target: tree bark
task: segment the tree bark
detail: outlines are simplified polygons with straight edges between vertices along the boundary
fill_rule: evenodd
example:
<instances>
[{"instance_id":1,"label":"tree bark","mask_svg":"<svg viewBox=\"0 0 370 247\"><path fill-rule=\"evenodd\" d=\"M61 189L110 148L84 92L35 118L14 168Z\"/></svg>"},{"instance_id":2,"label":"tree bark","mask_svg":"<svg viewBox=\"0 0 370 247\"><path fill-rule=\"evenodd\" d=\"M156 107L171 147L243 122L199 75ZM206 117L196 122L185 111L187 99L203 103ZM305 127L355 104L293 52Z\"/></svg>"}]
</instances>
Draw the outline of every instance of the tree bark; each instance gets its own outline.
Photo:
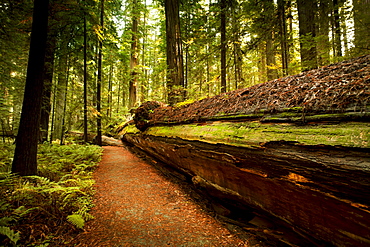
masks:
<instances>
[{"instance_id":1,"label":"tree bark","mask_svg":"<svg viewBox=\"0 0 370 247\"><path fill-rule=\"evenodd\" d=\"M330 18L329 16L330 12L330 8L332 0L320 0L319 3L319 12L318 10L319 17L317 22L319 26L318 27L318 37L319 37L317 45L318 59L318 65L323 66L329 64L330 52L329 30L330 24Z\"/></svg>"},{"instance_id":2,"label":"tree bark","mask_svg":"<svg viewBox=\"0 0 370 247\"><path fill-rule=\"evenodd\" d=\"M277 71L275 67L276 66L275 51L273 41L273 31L271 30L269 31L268 31L266 43L266 59L267 75L267 79L270 80L276 79L278 77L277 75Z\"/></svg>"},{"instance_id":3,"label":"tree bark","mask_svg":"<svg viewBox=\"0 0 370 247\"><path fill-rule=\"evenodd\" d=\"M227 5L226 4L226 0L220 0L220 24L221 44L221 79L220 92L225 94L227 85L226 84L226 53L227 49L226 38L226 9Z\"/></svg>"},{"instance_id":4,"label":"tree bark","mask_svg":"<svg viewBox=\"0 0 370 247\"><path fill-rule=\"evenodd\" d=\"M233 32L232 36L233 44L233 48L234 70L234 76L235 80L234 84L236 89L242 88L244 80L242 75L243 73L243 61L241 45L241 36L240 32L241 28L240 20L241 12L239 5L237 2L233 2L231 6L232 13L232 18L233 24L232 22L233 29L232 27Z\"/></svg>"},{"instance_id":5,"label":"tree bark","mask_svg":"<svg viewBox=\"0 0 370 247\"><path fill-rule=\"evenodd\" d=\"M113 74L113 64L111 64L110 67L109 71L108 88L108 95L107 110L107 114L106 114L108 118L110 118L112 117L113 99L113 78L112 80Z\"/></svg>"},{"instance_id":6,"label":"tree bark","mask_svg":"<svg viewBox=\"0 0 370 247\"><path fill-rule=\"evenodd\" d=\"M316 2L313 0L297 0L298 13L299 21L300 49L302 70L304 71L312 69L317 68L317 57L316 44L314 38L316 37L315 24L315 18Z\"/></svg>"},{"instance_id":7,"label":"tree bark","mask_svg":"<svg viewBox=\"0 0 370 247\"><path fill-rule=\"evenodd\" d=\"M26 83L20 123L17 137L13 163L12 164L12 172L21 175L35 175L37 172L37 149L39 134L43 87L43 76L46 47L47 38L48 14L49 0L35 0L34 7L30 49L28 62Z\"/></svg>"},{"instance_id":8,"label":"tree bark","mask_svg":"<svg viewBox=\"0 0 370 247\"><path fill-rule=\"evenodd\" d=\"M87 61L87 28L86 17L86 13L84 13L84 46L83 50L84 62L84 77L83 75L84 81L84 119L83 123L84 129L84 142L87 143L88 141L87 137L88 133L88 123L87 112L88 114L87 105Z\"/></svg>"},{"instance_id":9,"label":"tree bark","mask_svg":"<svg viewBox=\"0 0 370 247\"><path fill-rule=\"evenodd\" d=\"M146 102L135 111L134 121L136 128L128 123L119 134L123 136L123 140L139 148L177 171L184 173L186 177L217 201L240 215L252 214L269 216L270 223L279 221L283 225L287 227L313 242L304 244L294 243L289 246L367 246L370 241L370 193L370 152L369 122L370 118L368 96L364 92L369 85L364 79L368 73L370 54L277 80L271 81L197 101L182 107L169 107L157 102Z\"/></svg>"},{"instance_id":10,"label":"tree bark","mask_svg":"<svg viewBox=\"0 0 370 247\"><path fill-rule=\"evenodd\" d=\"M361 54L368 54L370 51L370 11L369 12L370 6L370 1L358 0L354 0L353 3L354 11L353 9L354 15L355 38L354 44L355 42L355 52L360 55Z\"/></svg>"},{"instance_id":11,"label":"tree bark","mask_svg":"<svg viewBox=\"0 0 370 247\"><path fill-rule=\"evenodd\" d=\"M68 63L68 43L69 45L68 37L62 37L60 47L60 51L58 65L59 66L58 73L58 82L56 86L55 94L54 109L54 120L53 139L60 139L62 132L63 112L65 100L65 91L68 89L65 87L67 79Z\"/></svg>"},{"instance_id":12,"label":"tree bark","mask_svg":"<svg viewBox=\"0 0 370 247\"><path fill-rule=\"evenodd\" d=\"M333 10L334 36L335 37L334 44L335 47L334 48L335 54L333 54L337 57L341 57L342 55L341 33L340 23L339 4L338 0L333 0Z\"/></svg>"},{"instance_id":13,"label":"tree bark","mask_svg":"<svg viewBox=\"0 0 370 247\"><path fill-rule=\"evenodd\" d=\"M148 89L148 71L146 67L146 44L148 37L147 30L147 4L145 0L144 2L144 6L143 23L143 27L144 31L143 35L142 52L142 56L141 60L143 77L144 79L140 86L141 92L140 97L140 101L144 103L148 96L147 87Z\"/></svg>"},{"instance_id":14,"label":"tree bark","mask_svg":"<svg viewBox=\"0 0 370 247\"><path fill-rule=\"evenodd\" d=\"M181 38L180 22L179 13L179 0L165 0L166 29L167 57L167 61L168 71L167 76L168 104L173 105L184 100L185 98L184 80L183 57Z\"/></svg>"},{"instance_id":15,"label":"tree bark","mask_svg":"<svg viewBox=\"0 0 370 247\"><path fill-rule=\"evenodd\" d=\"M277 3L278 10L279 26L280 38L281 54L282 66L283 76L289 75L288 74L288 65L289 63L288 58L289 52L288 48L287 35L286 19L285 10L285 0L278 0Z\"/></svg>"},{"instance_id":16,"label":"tree bark","mask_svg":"<svg viewBox=\"0 0 370 247\"><path fill-rule=\"evenodd\" d=\"M278 77L277 75L276 62L275 54L274 39L275 39L274 34L275 34L274 27L274 23L270 21L271 17L269 17L265 20L270 22L268 22L270 26L265 30L266 34L265 33L266 41L266 72L267 78L268 80L272 80ZM273 0L263 1L263 6L265 13L266 11L268 15L274 15L275 13L274 3Z\"/></svg>"},{"instance_id":17,"label":"tree bark","mask_svg":"<svg viewBox=\"0 0 370 247\"><path fill-rule=\"evenodd\" d=\"M281 141L255 143L251 145L250 138L246 137L247 146L234 145L226 140L231 136L225 138L225 146L217 140L205 140L203 135L197 137L191 136L198 130L190 131L185 127L172 133L160 136L155 131L142 133L128 133L124 135L123 140L139 148L156 159L159 166L168 166L182 173L212 199L230 209L235 210L238 215L253 214L266 216L270 225L278 223L272 230L280 226L286 226L300 235L299 239L308 241L303 244L287 244L291 246L365 246L370 240L368 233L370 229L369 192L370 185L368 179L370 172L365 168L370 166L369 160L370 156L366 150L354 150L350 148L338 148L322 145L308 146ZM239 123L234 122L229 125L237 125L236 129L240 128ZM213 124L209 122L204 125L205 129ZM204 135L209 134L205 130Z\"/></svg>"},{"instance_id":18,"label":"tree bark","mask_svg":"<svg viewBox=\"0 0 370 247\"><path fill-rule=\"evenodd\" d=\"M131 73L130 71L129 92L129 109L135 107L137 100L137 76L138 54L138 28L139 16L138 5L137 0L133 0L132 16L132 28L131 30L132 34L131 47L130 68Z\"/></svg>"},{"instance_id":19,"label":"tree bark","mask_svg":"<svg viewBox=\"0 0 370 247\"><path fill-rule=\"evenodd\" d=\"M40 125L41 130L40 131L40 142L42 143L47 141L48 137L49 122L51 107L51 99L52 85L54 70L54 56L56 45L56 34L49 34L47 41L46 48L45 60L44 73L44 88L42 100L41 116ZM50 29L49 32L50 33Z\"/></svg>"},{"instance_id":20,"label":"tree bark","mask_svg":"<svg viewBox=\"0 0 370 247\"><path fill-rule=\"evenodd\" d=\"M102 74L102 57L103 41L101 38L99 41L98 62L98 66L97 85L97 89L96 93L97 101L97 129L96 144L100 146L102 145L102 126L101 105L101 94ZM104 0L101 0L100 19L100 23L101 31L103 31L104 25Z\"/></svg>"}]
</instances>

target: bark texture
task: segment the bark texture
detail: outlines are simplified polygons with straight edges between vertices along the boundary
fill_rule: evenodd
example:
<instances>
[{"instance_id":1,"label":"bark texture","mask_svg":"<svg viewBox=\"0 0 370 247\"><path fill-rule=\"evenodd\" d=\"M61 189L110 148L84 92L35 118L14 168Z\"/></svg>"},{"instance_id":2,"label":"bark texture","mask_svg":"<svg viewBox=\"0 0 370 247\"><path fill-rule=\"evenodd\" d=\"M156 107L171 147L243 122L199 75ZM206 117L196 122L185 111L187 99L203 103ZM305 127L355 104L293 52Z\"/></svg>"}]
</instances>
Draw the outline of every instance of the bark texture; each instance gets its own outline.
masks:
<instances>
[{"instance_id":1,"label":"bark texture","mask_svg":"<svg viewBox=\"0 0 370 247\"><path fill-rule=\"evenodd\" d=\"M48 12L49 0L35 0L34 4L34 8L32 28L30 50L28 62L26 83L20 123L16 141L16 145L13 163L12 166L12 172L21 175L35 175L37 171L37 148L40 130L40 121L43 87L43 75L46 46L48 19Z\"/></svg>"},{"instance_id":2,"label":"bark texture","mask_svg":"<svg viewBox=\"0 0 370 247\"><path fill-rule=\"evenodd\" d=\"M370 96L369 92L370 76L370 54L346 61L322 67L321 68L255 85L251 87L237 90L198 101L179 107L159 107L155 109L151 108L151 112L145 120L146 126L150 126L159 124L199 122L211 120L227 119L250 119L267 120L277 116L276 120L305 122L314 120L315 116L329 117L331 113L335 120L339 117L352 119L358 117L368 118Z\"/></svg>"},{"instance_id":3,"label":"bark texture","mask_svg":"<svg viewBox=\"0 0 370 247\"><path fill-rule=\"evenodd\" d=\"M183 60L183 56L181 38L180 22L179 13L179 0L165 0L166 29L167 55L168 77L167 83L168 97L168 104L173 105L184 100L185 95L184 86L184 77Z\"/></svg>"},{"instance_id":4,"label":"bark texture","mask_svg":"<svg viewBox=\"0 0 370 247\"><path fill-rule=\"evenodd\" d=\"M315 11L317 8L315 0L297 0L297 5L299 21L300 48L302 70L304 71L312 69L317 68L317 55L316 46L314 38L316 37L315 24Z\"/></svg>"},{"instance_id":5,"label":"bark texture","mask_svg":"<svg viewBox=\"0 0 370 247\"><path fill-rule=\"evenodd\" d=\"M124 141L134 145L162 162L185 174L199 189L212 197L225 208L222 212L236 212L240 215L259 215L290 228L311 244L280 238L282 242L300 246L323 246L327 245L344 246L370 246L370 180L370 130L368 108L370 87L369 55L285 78L275 80L244 89L206 99L178 108L162 106L157 102L149 102L139 108L134 119L137 129L132 125L127 125L121 132Z\"/></svg>"}]
</instances>

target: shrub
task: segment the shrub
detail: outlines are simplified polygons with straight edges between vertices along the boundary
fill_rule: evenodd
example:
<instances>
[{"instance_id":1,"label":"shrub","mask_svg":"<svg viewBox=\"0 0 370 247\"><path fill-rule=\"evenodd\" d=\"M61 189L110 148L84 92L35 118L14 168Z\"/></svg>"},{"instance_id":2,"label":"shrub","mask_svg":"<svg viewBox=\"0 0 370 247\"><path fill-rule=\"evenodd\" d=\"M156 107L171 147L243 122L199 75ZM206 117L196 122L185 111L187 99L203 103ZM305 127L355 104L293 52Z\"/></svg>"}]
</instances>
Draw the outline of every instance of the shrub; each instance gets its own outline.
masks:
<instances>
[{"instance_id":1,"label":"shrub","mask_svg":"<svg viewBox=\"0 0 370 247\"><path fill-rule=\"evenodd\" d=\"M0 197L0 244L7 246L24 245L28 246L46 244L55 241L68 241L65 236L76 233L84 226L85 222L93 217L88 213L92 206L93 184L92 173L100 159L102 152L100 147L91 145L87 146L74 144L70 145L43 144L39 146L38 163L38 176L21 177L10 173L11 160L13 147L9 146L0 149L0 194L5 196Z\"/></svg>"}]
</instances>

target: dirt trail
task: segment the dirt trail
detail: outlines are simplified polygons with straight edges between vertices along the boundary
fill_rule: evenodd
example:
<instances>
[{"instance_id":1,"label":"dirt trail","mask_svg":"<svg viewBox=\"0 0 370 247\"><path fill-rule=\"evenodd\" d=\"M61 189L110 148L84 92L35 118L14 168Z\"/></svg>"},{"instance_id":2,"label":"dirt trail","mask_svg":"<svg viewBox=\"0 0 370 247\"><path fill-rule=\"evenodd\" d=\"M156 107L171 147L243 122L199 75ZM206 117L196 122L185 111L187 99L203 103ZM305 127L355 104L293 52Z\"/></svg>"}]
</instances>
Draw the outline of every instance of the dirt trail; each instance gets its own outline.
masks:
<instances>
[{"instance_id":1,"label":"dirt trail","mask_svg":"<svg viewBox=\"0 0 370 247\"><path fill-rule=\"evenodd\" d=\"M123 147L105 146L102 161L94 174L96 193L94 201L95 206L91 213L95 216L94 220L89 221L85 227L86 231L77 237L78 243L74 246L200 246L247 246L247 244L236 236L232 234L217 221L208 215L177 185L164 178L157 170L134 155Z\"/></svg>"}]
</instances>

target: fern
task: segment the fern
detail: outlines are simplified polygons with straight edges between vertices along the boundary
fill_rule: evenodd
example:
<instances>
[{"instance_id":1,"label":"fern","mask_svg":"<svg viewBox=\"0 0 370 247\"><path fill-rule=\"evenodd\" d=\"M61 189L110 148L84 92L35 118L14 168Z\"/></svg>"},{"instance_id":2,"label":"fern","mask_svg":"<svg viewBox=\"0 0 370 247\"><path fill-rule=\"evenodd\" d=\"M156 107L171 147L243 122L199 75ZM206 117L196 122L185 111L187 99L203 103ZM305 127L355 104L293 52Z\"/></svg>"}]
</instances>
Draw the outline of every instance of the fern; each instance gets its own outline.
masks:
<instances>
[{"instance_id":1,"label":"fern","mask_svg":"<svg viewBox=\"0 0 370 247\"><path fill-rule=\"evenodd\" d=\"M14 221L14 218L5 216L5 217L0 218L0 226L6 226L10 224L10 222Z\"/></svg>"},{"instance_id":2,"label":"fern","mask_svg":"<svg viewBox=\"0 0 370 247\"><path fill-rule=\"evenodd\" d=\"M77 214L71 214L73 215L68 215L67 217L67 221L74 225L78 228L82 229L84 227L85 221L81 215Z\"/></svg>"},{"instance_id":3,"label":"fern","mask_svg":"<svg viewBox=\"0 0 370 247\"><path fill-rule=\"evenodd\" d=\"M78 229L82 229L86 221L94 218L89 212L92 206L92 196L94 192L92 176L92 172L101 156L102 150L99 146L67 145L44 144L39 146L38 163L38 172L37 176L20 177L9 172L12 154L11 153L13 148L9 148L9 153L0 147L0 196L0 231L1 239L14 245L29 246L30 239L34 239L32 245L40 246L48 240L51 244L55 230L55 220L63 219L67 222L73 225ZM43 231L41 236L39 231L30 231L31 227L24 227L24 225L32 226L33 222L37 222L48 231ZM23 233L27 237L19 238ZM9 167L1 168L4 164ZM64 227L68 224L60 224ZM0 246L5 243L0 242ZM22 233L18 230L22 229Z\"/></svg>"},{"instance_id":4,"label":"fern","mask_svg":"<svg viewBox=\"0 0 370 247\"><path fill-rule=\"evenodd\" d=\"M0 234L7 236L8 238L15 247L20 238L20 233L18 232L16 232L8 227L2 226L0 226Z\"/></svg>"},{"instance_id":5,"label":"fern","mask_svg":"<svg viewBox=\"0 0 370 247\"><path fill-rule=\"evenodd\" d=\"M33 207L28 209L24 206L21 206L19 207L13 211L14 218L18 220L22 218L23 218L28 215L32 212L39 209L38 207Z\"/></svg>"}]
</instances>

